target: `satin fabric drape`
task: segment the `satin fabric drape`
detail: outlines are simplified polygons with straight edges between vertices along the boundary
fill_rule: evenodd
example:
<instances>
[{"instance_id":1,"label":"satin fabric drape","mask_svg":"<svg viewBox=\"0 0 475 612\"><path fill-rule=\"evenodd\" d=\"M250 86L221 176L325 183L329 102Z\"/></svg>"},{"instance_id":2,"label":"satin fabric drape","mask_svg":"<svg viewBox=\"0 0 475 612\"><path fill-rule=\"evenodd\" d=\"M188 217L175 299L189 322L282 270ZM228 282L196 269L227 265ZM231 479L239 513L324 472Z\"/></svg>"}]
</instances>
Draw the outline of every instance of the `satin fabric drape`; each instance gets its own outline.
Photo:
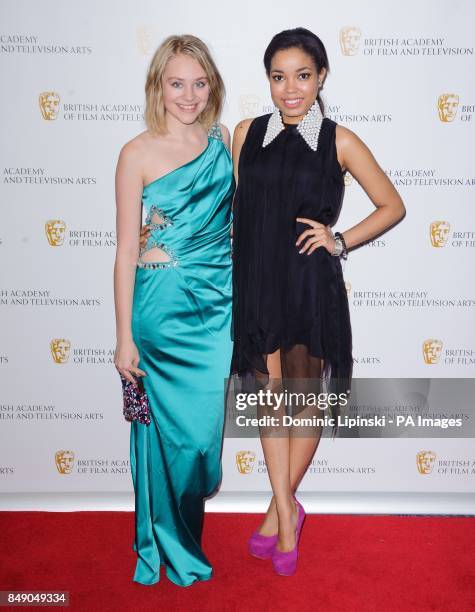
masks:
<instances>
[{"instance_id":1,"label":"satin fabric drape","mask_svg":"<svg viewBox=\"0 0 475 612\"><path fill-rule=\"evenodd\" d=\"M231 206L234 184L230 154L220 139L209 136L207 148L195 159L147 185L143 193L143 204L148 213L155 206L166 216L169 222L153 229L150 245L161 244L173 255L169 263L156 268L137 267L133 302L132 333L140 355L139 367L145 371L144 386L150 400L152 418L149 427L134 421L131 425L130 452L136 512L134 549L138 556L133 581L149 585L160 581L160 565L165 565L167 578L179 585L187 586L197 580L208 580L212 574L212 568L201 547L204 498L212 494L222 478L221 459L225 379L228 375L232 351L231 331L232 267L230 242Z\"/></svg>"}]
</instances>

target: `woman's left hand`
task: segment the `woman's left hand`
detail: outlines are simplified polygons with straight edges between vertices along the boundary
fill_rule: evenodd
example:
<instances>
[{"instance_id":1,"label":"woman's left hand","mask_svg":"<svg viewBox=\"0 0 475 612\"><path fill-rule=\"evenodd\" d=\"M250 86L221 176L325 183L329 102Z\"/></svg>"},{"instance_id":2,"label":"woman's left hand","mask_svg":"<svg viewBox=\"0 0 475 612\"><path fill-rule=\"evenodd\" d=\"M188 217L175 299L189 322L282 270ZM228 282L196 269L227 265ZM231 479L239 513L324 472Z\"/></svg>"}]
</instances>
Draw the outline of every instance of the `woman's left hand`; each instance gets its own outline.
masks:
<instances>
[{"instance_id":1,"label":"woman's left hand","mask_svg":"<svg viewBox=\"0 0 475 612\"><path fill-rule=\"evenodd\" d=\"M305 223L311 226L311 228L304 231L299 237L295 246L299 246L307 237L308 239L298 253L302 254L307 251L307 255L309 255L315 251L319 246L324 246L331 255L335 247L335 242L332 231L329 225L325 226L325 225L311 219L303 218L297 218L297 222Z\"/></svg>"}]
</instances>

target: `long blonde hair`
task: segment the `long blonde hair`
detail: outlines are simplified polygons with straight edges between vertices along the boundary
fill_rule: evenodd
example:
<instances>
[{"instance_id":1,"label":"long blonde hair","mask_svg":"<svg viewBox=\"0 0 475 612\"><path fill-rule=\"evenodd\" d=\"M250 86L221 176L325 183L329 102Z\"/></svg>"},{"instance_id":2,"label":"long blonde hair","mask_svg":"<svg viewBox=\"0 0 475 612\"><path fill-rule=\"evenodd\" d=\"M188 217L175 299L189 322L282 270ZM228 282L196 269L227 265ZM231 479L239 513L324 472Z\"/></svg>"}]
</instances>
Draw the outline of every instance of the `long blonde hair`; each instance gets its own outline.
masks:
<instances>
[{"instance_id":1,"label":"long blonde hair","mask_svg":"<svg viewBox=\"0 0 475 612\"><path fill-rule=\"evenodd\" d=\"M163 90L162 77L168 62L172 57L180 53L185 54L198 61L205 72L208 79L210 90L207 106L197 118L207 130L221 115L225 92L224 84L220 74L211 56L209 49L203 41L192 35L172 35L165 39L154 54L149 67L145 88L146 97L145 120L147 127L152 134L166 134L165 107L163 101Z\"/></svg>"}]
</instances>

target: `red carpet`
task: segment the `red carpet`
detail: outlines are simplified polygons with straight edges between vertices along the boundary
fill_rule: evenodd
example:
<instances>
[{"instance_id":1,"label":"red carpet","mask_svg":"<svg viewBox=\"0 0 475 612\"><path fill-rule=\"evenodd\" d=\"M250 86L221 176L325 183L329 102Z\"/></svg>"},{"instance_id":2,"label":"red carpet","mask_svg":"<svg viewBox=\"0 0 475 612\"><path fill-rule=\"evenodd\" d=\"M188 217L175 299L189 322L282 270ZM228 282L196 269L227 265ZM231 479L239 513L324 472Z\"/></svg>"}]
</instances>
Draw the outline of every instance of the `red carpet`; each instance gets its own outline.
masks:
<instances>
[{"instance_id":1,"label":"red carpet","mask_svg":"<svg viewBox=\"0 0 475 612\"><path fill-rule=\"evenodd\" d=\"M163 567L161 582L152 586L139 585L131 580L135 564L135 554L132 549L134 519L132 513L96 512L61 513L27 512L0 512L1 530L0 590L69 590L71 603L69 609L91 611L157 610L242 611L266 610L337 612L448 611L461 612L475 611L475 517L420 517L352 515L309 515L303 528L297 574L291 578L273 575L271 561L260 561L247 556L246 539L259 521L259 516L248 514L206 514L204 534L204 549L214 566L214 577L210 582L198 583L186 588L174 585L165 577Z\"/></svg>"}]
</instances>

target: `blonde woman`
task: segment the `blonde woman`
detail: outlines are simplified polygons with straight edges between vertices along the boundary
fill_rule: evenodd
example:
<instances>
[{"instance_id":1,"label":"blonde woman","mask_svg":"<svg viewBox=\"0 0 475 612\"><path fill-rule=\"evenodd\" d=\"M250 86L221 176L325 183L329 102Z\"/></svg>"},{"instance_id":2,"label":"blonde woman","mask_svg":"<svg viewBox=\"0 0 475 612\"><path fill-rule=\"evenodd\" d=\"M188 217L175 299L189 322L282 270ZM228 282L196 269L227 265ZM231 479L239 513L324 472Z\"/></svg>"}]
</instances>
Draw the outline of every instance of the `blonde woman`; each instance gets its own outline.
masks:
<instances>
[{"instance_id":1,"label":"blonde woman","mask_svg":"<svg viewBox=\"0 0 475 612\"><path fill-rule=\"evenodd\" d=\"M228 376L232 351L231 331L232 267L230 243L231 210L234 182L228 130L217 122L222 106L225 86L205 44L194 36L169 36L153 55L146 82L146 130L121 148L116 175L117 225L118 242L114 277L117 329L116 368L128 381L141 376L152 408L150 426L134 421L131 426L130 453L135 496L136 525L134 547L138 555L134 581L149 585L160 581L160 566L165 564L167 577L177 585L186 586L212 577L212 567L200 547L205 498L215 491L223 475L220 461L224 410L223 394L224 379ZM142 205L148 227L146 244L141 248L139 241Z\"/></svg>"}]
</instances>

